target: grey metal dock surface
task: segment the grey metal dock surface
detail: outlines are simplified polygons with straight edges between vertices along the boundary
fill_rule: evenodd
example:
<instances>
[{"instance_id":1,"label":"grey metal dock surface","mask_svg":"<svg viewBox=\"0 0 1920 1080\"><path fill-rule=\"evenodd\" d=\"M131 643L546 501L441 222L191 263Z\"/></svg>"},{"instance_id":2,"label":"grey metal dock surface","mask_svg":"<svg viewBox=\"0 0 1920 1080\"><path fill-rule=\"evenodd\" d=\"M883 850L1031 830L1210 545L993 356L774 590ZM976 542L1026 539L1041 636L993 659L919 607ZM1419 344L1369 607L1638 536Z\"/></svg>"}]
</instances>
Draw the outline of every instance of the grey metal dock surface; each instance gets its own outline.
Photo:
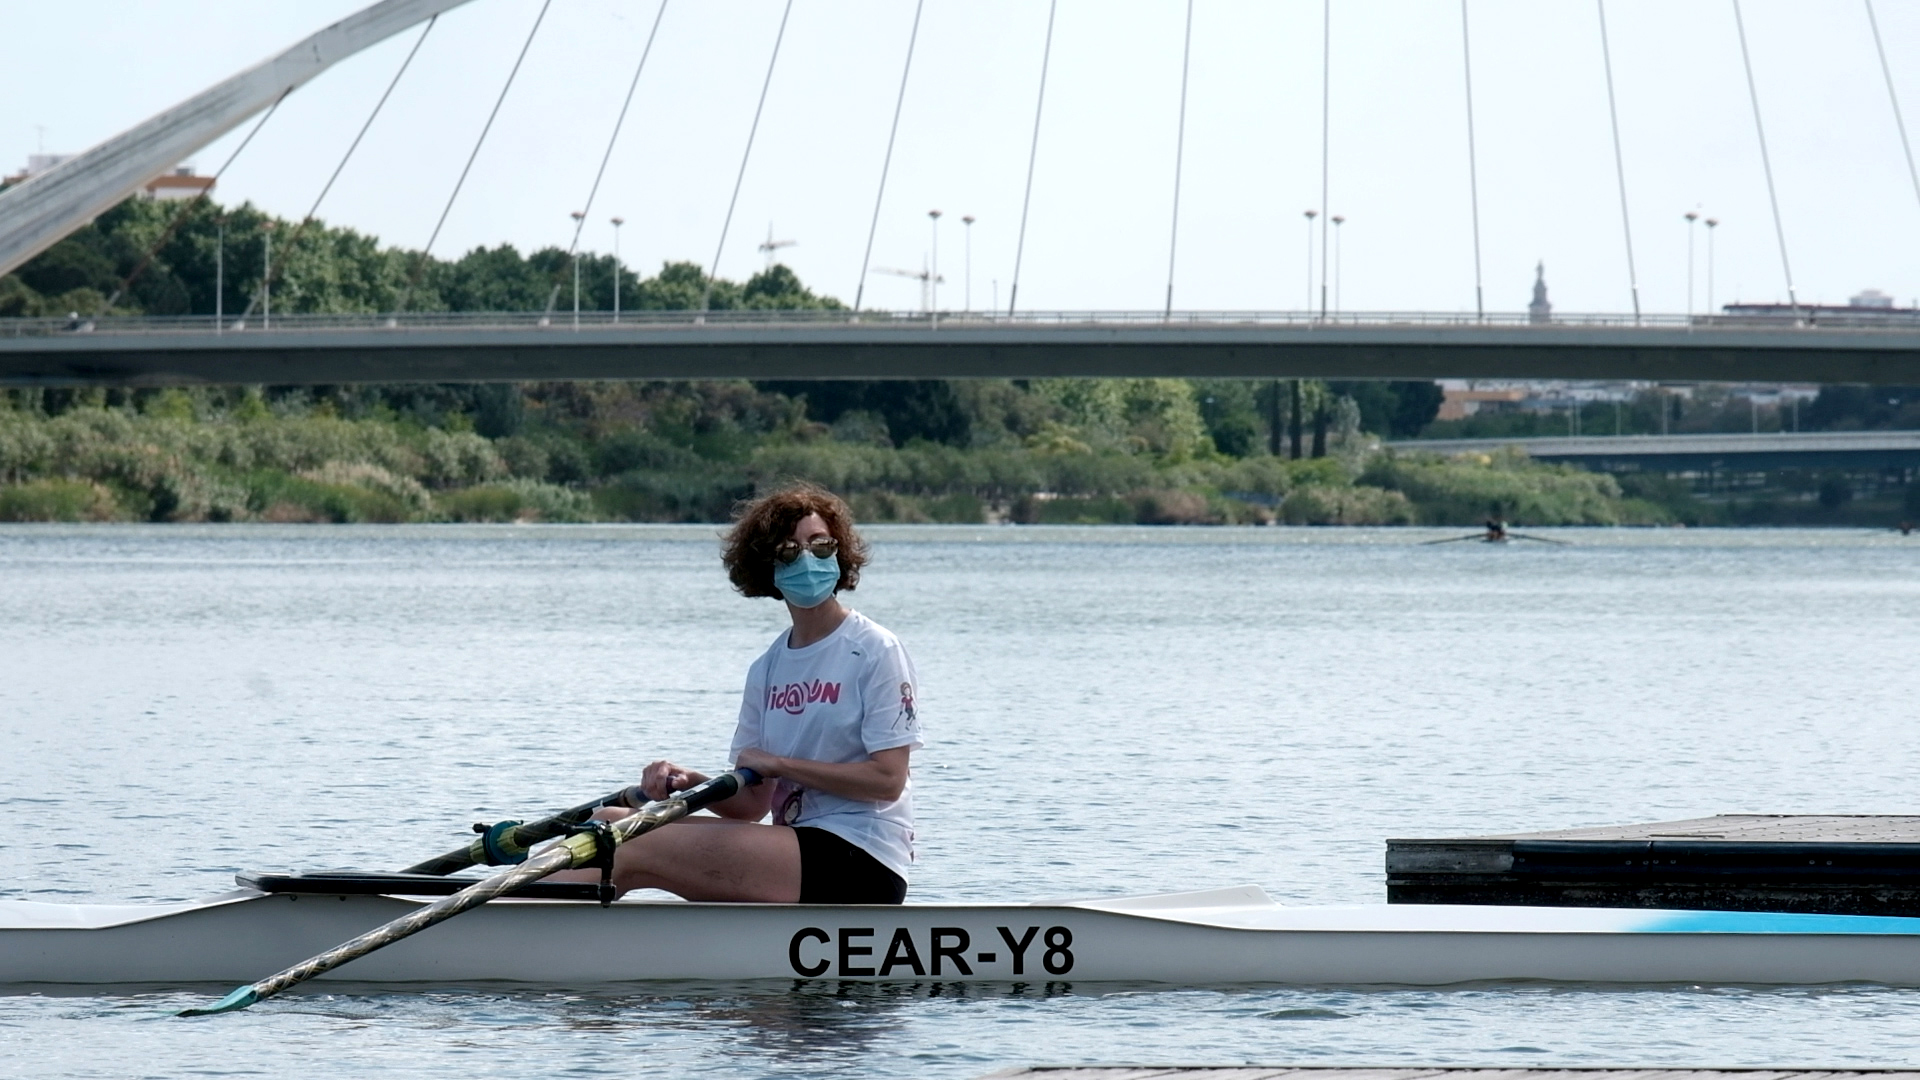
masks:
<instances>
[{"instance_id":1,"label":"grey metal dock surface","mask_svg":"<svg viewBox=\"0 0 1920 1080\"><path fill-rule=\"evenodd\" d=\"M1733 814L1679 821L1451 838L1387 840L1386 862L1388 902L1666 908L1920 916L1920 815L1781 815Z\"/></svg>"},{"instance_id":2,"label":"grey metal dock surface","mask_svg":"<svg viewBox=\"0 0 1920 1080\"><path fill-rule=\"evenodd\" d=\"M1599 1068L1548 1069L1510 1068L1357 1068L1258 1066L1038 1066L994 1072L981 1080L1881 1080L1915 1080L1920 1071L1901 1069L1877 1070Z\"/></svg>"},{"instance_id":3,"label":"grey metal dock surface","mask_svg":"<svg viewBox=\"0 0 1920 1080\"><path fill-rule=\"evenodd\" d=\"M1255 1065L1037 1065L1027 1068L1012 1068L987 1074L980 1080L1881 1080L1914 1080L1920 1071L1909 1068L1301 1068Z\"/></svg>"}]
</instances>

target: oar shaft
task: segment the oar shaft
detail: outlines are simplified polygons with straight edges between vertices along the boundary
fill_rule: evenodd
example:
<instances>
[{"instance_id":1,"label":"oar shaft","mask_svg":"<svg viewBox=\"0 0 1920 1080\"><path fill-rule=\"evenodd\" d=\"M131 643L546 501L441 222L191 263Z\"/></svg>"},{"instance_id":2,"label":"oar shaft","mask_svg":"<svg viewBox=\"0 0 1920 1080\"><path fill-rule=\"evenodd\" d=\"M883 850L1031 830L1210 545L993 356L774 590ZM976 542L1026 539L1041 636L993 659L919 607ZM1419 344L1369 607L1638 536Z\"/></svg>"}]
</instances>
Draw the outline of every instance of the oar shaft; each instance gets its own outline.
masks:
<instances>
[{"instance_id":1,"label":"oar shaft","mask_svg":"<svg viewBox=\"0 0 1920 1080\"><path fill-rule=\"evenodd\" d=\"M183 1016L204 1015L242 1009L555 872L590 864L597 858L599 842L591 832L567 837L551 848L519 864L260 981L237 989L210 1007L185 1010ZM741 769L722 774L670 798L651 802L611 826L612 843L616 848L637 836L678 819L699 808L731 797L759 778L749 770Z\"/></svg>"},{"instance_id":2,"label":"oar shaft","mask_svg":"<svg viewBox=\"0 0 1920 1080\"><path fill-rule=\"evenodd\" d=\"M496 847L501 851L517 854L530 850L535 845L563 834L572 827L588 820L595 811L608 805L637 809L649 801L637 784L532 822L523 823L502 831L496 840ZM479 836L467 845L405 868L401 873L443 876L477 865L490 865L485 836Z\"/></svg>"}]
</instances>

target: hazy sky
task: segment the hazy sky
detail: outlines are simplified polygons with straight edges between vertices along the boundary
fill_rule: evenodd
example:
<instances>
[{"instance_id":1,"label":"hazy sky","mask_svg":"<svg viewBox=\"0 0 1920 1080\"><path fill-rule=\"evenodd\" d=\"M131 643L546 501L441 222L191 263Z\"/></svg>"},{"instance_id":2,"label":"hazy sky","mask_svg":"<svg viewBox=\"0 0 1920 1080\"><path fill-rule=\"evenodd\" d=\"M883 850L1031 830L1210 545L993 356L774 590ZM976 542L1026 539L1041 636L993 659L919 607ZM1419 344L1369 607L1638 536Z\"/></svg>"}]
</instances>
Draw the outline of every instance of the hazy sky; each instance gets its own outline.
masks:
<instances>
[{"instance_id":1,"label":"hazy sky","mask_svg":"<svg viewBox=\"0 0 1920 1080\"><path fill-rule=\"evenodd\" d=\"M1165 302L1184 0L1060 0L1020 294L1022 309L1157 309ZM1560 311L1628 311L1630 302L1596 4L1571 0L1470 0L1484 274L1490 310L1521 309L1540 258ZM1345 216L1339 305L1350 310L1472 310L1473 264L1459 2L1337 2L1332 9L1330 211ZM1321 201L1321 4L1310 0L1196 0L1174 306L1185 309L1296 309L1307 301L1305 210ZM1642 307L1677 312L1687 305L1687 210L1718 218L1716 301L1787 298L1730 0L1614 0L1606 5ZM1795 279L1802 302L1840 302L1864 287L1920 297L1920 210L1861 0L1745 0L1745 20ZM918 271L930 254L928 209L939 208L943 307L964 303L963 214L972 214L972 305L1007 302L1047 12L1047 0L927 0L873 264ZM720 273L741 278L759 266L767 229L799 243L780 254L813 287L852 300L914 5L912 0L796 0ZM363 6L362 0L68 0L12 6L1 40L0 168L16 169L44 136L47 151L80 151ZM626 262L651 272L664 259L711 261L784 0L672 0L584 237L586 247L608 251L619 214ZM655 0L556 0L435 252L452 256L479 244L566 245L656 10ZM476 0L443 17L320 215L413 248L425 242L540 5L540 0ZM292 96L221 182L220 196L302 215L419 33L415 29L347 61ZM1908 124L1920 127L1920 2L1880 0L1876 9ZM919 283L878 273L868 279L868 306L914 307ZM1694 306L1706 306L1706 236L1699 230ZM237 134L195 155L203 173L225 161Z\"/></svg>"}]
</instances>

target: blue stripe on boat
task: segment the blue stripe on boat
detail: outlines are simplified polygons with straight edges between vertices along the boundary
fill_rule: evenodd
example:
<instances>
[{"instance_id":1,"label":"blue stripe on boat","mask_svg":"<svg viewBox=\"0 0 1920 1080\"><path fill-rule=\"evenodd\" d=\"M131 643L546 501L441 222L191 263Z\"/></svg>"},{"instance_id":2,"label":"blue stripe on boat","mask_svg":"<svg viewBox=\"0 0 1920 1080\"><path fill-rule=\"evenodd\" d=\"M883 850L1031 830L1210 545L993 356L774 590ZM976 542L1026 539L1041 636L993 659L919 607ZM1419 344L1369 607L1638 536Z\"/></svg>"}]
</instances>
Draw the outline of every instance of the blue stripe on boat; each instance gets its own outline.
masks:
<instances>
[{"instance_id":1,"label":"blue stripe on boat","mask_svg":"<svg viewBox=\"0 0 1920 1080\"><path fill-rule=\"evenodd\" d=\"M1712 911L1671 912L1651 920L1641 928L1642 932L1668 933L1822 934L1920 935L1920 918L1764 912Z\"/></svg>"}]
</instances>

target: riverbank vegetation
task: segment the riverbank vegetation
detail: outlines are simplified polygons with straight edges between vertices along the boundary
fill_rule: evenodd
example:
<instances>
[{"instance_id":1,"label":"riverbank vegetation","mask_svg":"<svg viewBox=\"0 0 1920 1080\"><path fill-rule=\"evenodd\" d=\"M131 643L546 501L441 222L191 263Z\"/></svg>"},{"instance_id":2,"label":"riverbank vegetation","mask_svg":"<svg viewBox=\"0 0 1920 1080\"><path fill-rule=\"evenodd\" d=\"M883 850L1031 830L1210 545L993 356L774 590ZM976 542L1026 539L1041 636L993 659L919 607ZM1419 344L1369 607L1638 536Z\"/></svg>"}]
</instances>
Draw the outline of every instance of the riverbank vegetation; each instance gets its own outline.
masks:
<instances>
[{"instance_id":1,"label":"riverbank vegetation","mask_svg":"<svg viewBox=\"0 0 1920 1080\"><path fill-rule=\"evenodd\" d=\"M1380 442L1434 433L1441 391L1431 382L1251 382L1227 380L1121 379L1112 380L461 384L115 390L15 389L0 393L0 520L359 522L462 521L724 521L736 501L774 484L806 478L847 494L864 519L881 521L1087 523L1477 524L1491 514L1529 525L1723 523L1729 512L1660 477L1611 477L1506 454L1447 457L1381 451ZM448 260L388 246L348 229L276 220L256 208L126 201L0 281L0 317L118 314L241 316L263 298L270 247L275 313L551 310L572 305L573 261L563 249L479 248ZM697 265L671 262L645 277L603 255L580 258L582 307L623 311L712 309L838 309L778 264L744 281L707 281Z\"/></svg>"},{"instance_id":2,"label":"riverbank vegetation","mask_svg":"<svg viewBox=\"0 0 1920 1080\"><path fill-rule=\"evenodd\" d=\"M100 391L12 390L0 396L0 520L356 522L467 521L723 521L738 498L793 479L810 479L847 494L863 519L876 521L1086 523L1474 524L1493 512L1534 525L1655 523L1672 519L1657 503L1627 497L1613 478L1508 455L1448 458L1382 453L1351 398L1331 397L1322 458L1268 454L1254 387L1179 379L814 383L804 388L742 382L468 385Z\"/></svg>"}]
</instances>

